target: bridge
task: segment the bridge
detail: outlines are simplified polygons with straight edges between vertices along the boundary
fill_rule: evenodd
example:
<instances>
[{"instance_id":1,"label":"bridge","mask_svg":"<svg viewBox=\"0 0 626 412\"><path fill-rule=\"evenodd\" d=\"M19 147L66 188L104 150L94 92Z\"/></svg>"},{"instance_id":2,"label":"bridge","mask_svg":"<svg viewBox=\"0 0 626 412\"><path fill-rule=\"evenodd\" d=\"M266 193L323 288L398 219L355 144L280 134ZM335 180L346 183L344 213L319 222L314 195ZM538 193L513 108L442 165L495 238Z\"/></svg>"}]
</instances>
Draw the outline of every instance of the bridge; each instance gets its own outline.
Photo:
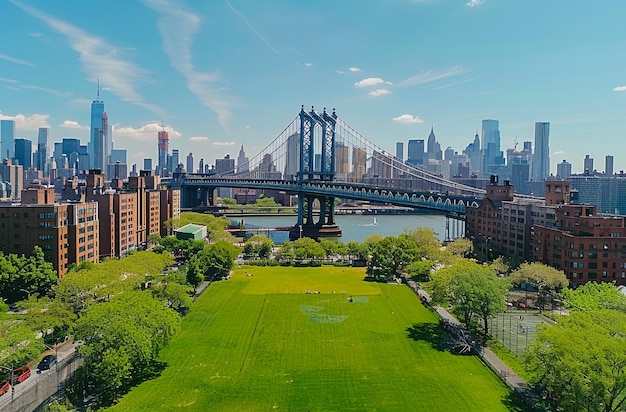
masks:
<instances>
[{"instance_id":1,"label":"bridge","mask_svg":"<svg viewBox=\"0 0 626 412\"><path fill-rule=\"evenodd\" d=\"M408 164L370 142L337 116L335 111L318 113L312 107L309 112L302 107L298 115L265 149L247 161L229 170L209 175L204 174L180 173L175 174L171 184L181 189L181 205L186 208L214 204L216 190L226 188L238 188L259 190L296 195L298 199L298 218L290 233L292 239L304 236L314 238L340 236L342 231L334 222L334 207L336 198L358 200L407 207L441 213L452 219L463 219L467 208L477 206L484 194L484 190L460 184L430 173L419 167Z\"/></svg>"}]
</instances>

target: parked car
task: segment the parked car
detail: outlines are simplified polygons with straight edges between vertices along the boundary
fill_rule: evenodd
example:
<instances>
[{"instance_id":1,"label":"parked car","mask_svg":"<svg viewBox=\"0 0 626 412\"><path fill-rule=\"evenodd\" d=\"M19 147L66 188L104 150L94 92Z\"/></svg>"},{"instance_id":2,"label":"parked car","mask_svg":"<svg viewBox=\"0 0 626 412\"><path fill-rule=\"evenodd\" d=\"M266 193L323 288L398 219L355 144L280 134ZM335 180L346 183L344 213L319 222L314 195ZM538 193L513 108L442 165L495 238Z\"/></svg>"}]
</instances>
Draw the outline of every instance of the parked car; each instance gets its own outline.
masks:
<instances>
[{"instance_id":1,"label":"parked car","mask_svg":"<svg viewBox=\"0 0 626 412\"><path fill-rule=\"evenodd\" d=\"M0 396L8 392L10 388L10 384L8 380L6 380L1 382L0 383Z\"/></svg>"},{"instance_id":2,"label":"parked car","mask_svg":"<svg viewBox=\"0 0 626 412\"><path fill-rule=\"evenodd\" d=\"M45 356L44 356L40 362L37 367L38 371L39 372L50 369L56 362L57 360L55 355L53 354L49 354Z\"/></svg>"},{"instance_id":3,"label":"parked car","mask_svg":"<svg viewBox=\"0 0 626 412\"><path fill-rule=\"evenodd\" d=\"M23 366L19 368L18 368L13 371L13 376L12 380L13 384L17 384L22 382L24 381L31 376L31 371L27 366Z\"/></svg>"}]
</instances>

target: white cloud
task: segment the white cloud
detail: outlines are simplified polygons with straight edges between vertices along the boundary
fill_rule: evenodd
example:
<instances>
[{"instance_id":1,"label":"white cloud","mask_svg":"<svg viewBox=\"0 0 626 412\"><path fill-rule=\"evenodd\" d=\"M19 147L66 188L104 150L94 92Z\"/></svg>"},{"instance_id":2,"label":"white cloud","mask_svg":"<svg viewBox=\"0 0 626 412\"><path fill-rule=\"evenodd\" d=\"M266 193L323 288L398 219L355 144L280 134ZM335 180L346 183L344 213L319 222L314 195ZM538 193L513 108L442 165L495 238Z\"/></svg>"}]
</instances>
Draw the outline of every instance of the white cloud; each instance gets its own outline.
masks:
<instances>
[{"instance_id":1,"label":"white cloud","mask_svg":"<svg viewBox=\"0 0 626 412\"><path fill-rule=\"evenodd\" d=\"M466 6L470 7L470 8L479 6L485 3L485 0L469 0L466 4Z\"/></svg>"},{"instance_id":2,"label":"white cloud","mask_svg":"<svg viewBox=\"0 0 626 412\"><path fill-rule=\"evenodd\" d=\"M209 138L204 136L192 136L194 137L190 137L188 140L192 142L205 142L209 141Z\"/></svg>"},{"instance_id":3,"label":"white cloud","mask_svg":"<svg viewBox=\"0 0 626 412\"><path fill-rule=\"evenodd\" d=\"M28 66L35 67L36 65L27 61L0 53L0 60L4 60L9 62L23 65Z\"/></svg>"},{"instance_id":4,"label":"white cloud","mask_svg":"<svg viewBox=\"0 0 626 412\"><path fill-rule=\"evenodd\" d=\"M392 94L390 93L392 92L386 89L375 89L377 90L370 91L368 94L371 96L377 97L380 96L388 94Z\"/></svg>"},{"instance_id":5,"label":"white cloud","mask_svg":"<svg viewBox=\"0 0 626 412\"><path fill-rule=\"evenodd\" d=\"M613 91L620 92L626 91L626 86L618 86L614 88Z\"/></svg>"},{"instance_id":6,"label":"white cloud","mask_svg":"<svg viewBox=\"0 0 626 412\"><path fill-rule=\"evenodd\" d=\"M464 68L460 66L454 66L448 69L436 71L430 70L417 74L406 79L400 82L397 86L414 86L423 84L455 76L460 75L466 72Z\"/></svg>"},{"instance_id":7,"label":"white cloud","mask_svg":"<svg viewBox=\"0 0 626 412\"><path fill-rule=\"evenodd\" d=\"M227 130L227 125L232 116L232 109L240 105L239 99L223 92L223 88L216 85L219 79L217 73L211 73L196 71L193 63L192 48L193 37L200 28L201 18L186 10L180 5L167 0L142 0L146 5L160 14L158 25L163 43L162 47L170 60L170 64L186 78L188 89L197 96L201 103L215 112L219 121L223 128Z\"/></svg>"},{"instance_id":8,"label":"white cloud","mask_svg":"<svg viewBox=\"0 0 626 412\"><path fill-rule=\"evenodd\" d=\"M157 123L148 123L138 128L128 127L114 127L114 135L116 141L120 141L120 138L129 138L142 141L158 142L157 141L158 132L163 130L162 125ZM180 138L182 134L174 129L170 126L166 126L165 129L168 133L170 139Z\"/></svg>"},{"instance_id":9,"label":"white cloud","mask_svg":"<svg viewBox=\"0 0 626 412\"><path fill-rule=\"evenodd\" d=\"M409 114L404 114L399 116L392 119L393 121L406 124L412 124L423 123L423 120L418 117L420 116L413 116Z\"/></svg>"},{"instance_id":10,"label":"white cloud","mask_svg":"<svg viewBox=\"0 0 626 412\"><path fill-rule=\"evenodd\" d=\"M337 73L341 74L345 74L345 71L341 70L336 70Z\"/></svg>"},{"instance_id":11,"label":"white cloud","mask_svg":"<svg viewBox=\"0 0 626 412\"><path fill-rule=\"evenodd\" d=\"M228 142L221 142L217 141L212 143L213 146L235 146L236 144L236 143L232 141Z\"/></svg>"},{"instance_id":12,"label":"white cloud","mask_svg":"<svg viewBox=\"0 0 626 412\"><path fill-rule=\"evenodd\" d=\"M147 71L125 58L117 47L108 43L105 39L94 36L61 20L46 14L36 9L14 0L13 3L32 16L43 21L54 30L66 36L71 47L80 55L81 69L94 84L99 76L101 83L111 87L114 94L124 101L144 108L163 116L164 111L158 106L146 102L144 98L136 89L138 83L145 83L150 81Z\"/></svg>"},{"instance_id":13,"label":"white cloud","mask_svg":"<svg viewBox=\"0 0 626 412\"><path fill-rule=\"evenodd\" d=\"M556 155L564 155L565 153L565 151L561 150L557 150L559 151L555 151L551 154Z\"/></svg>"},{"instance_id":14,"label":"white cloud","mask_svg":"<svg viewBox=\"0 0 626 412\"><path fill-rule=\"evenodd\" d=\"M14 116L10 116L4 115L0 113L0 120L15 120L15 128L19 130L37 130L42 127L49 128L48 119L50 115L44 114L34 114L27 116L20 114Z\"/></svg>"},{"instance_id":15,"label":"white cloud","mask_svg":"<svg viewBox=\"0 0 626 412\"><path fill-rule=\"evenodd\" d=\"M303 64L307 67L311 67L312 65L312 63L308 62Z\"/></svg>"},{"instance_id":16,"label":"white cloud","mask_svg":"<svg viewBox=\"0 0 626 412\"><path fill-rule=\"evenodd\" d=\"M349 71L354 73L359 72L363 71L362 70L362 69L355 67L351 67L350 66Z\"/></svg>"},{"instance_id":17,"label":"white cloud","mask_svg":"<svg viewBox=\"0 0 626 412\"><path fill-rule=\"evenodd\" d=\"M357 82L354 85L357 87L365 87L374 86L380 84L391 84L391 82L387 82L381 78L375 77L370 77L372 78L367 78Z\"/></svg>"},{"instance_id":18,"label":"white cloud","mask_svg":"<svg viewBox=\"0 0 626 412\"><path fill-rule=\"evenodd\" d=\"M60 123L60 127L71 129L89 130L89 127L80 125L77 121L71 120L65 120L61 125Z\"/></svg>"}]
</instances>

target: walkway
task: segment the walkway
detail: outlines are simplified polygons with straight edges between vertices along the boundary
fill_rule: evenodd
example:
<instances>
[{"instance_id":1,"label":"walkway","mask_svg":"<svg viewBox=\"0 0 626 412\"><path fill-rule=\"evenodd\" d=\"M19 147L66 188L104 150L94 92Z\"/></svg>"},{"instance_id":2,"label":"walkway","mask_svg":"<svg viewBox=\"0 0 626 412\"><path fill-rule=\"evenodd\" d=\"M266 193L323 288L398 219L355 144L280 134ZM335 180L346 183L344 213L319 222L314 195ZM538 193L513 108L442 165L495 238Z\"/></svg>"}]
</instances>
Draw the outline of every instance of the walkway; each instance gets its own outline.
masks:
<instances>
[{"instance_id":1,"label":"walkway","mask_svg":"<svg viewBox=\"0 0 626 412\"><path fill-rule=\"evenodd\" d=\"M525 380L519 376L508 366L488 347L484 347L482 352L479 356L494 372L498 374L505 383L514 390L534 403L537 402L537 397L529 388ZM441 318L453 325L462 325L457 319L445 309L439 306L432 306ZM425 291L416 283L411 280L407 280L407 285L419 296L422 301L431 302L429 294Z\"/></svg>"}]
</instances>

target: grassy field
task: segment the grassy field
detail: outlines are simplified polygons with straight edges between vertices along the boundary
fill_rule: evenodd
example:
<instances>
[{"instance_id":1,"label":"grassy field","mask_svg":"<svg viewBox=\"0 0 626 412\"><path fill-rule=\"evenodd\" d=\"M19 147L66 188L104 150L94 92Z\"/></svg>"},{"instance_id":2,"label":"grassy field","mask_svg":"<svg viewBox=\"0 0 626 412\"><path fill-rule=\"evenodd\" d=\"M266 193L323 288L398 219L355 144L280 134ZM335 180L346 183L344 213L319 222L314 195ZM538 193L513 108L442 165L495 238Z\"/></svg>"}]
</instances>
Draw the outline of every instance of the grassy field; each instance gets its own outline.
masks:
<instances>
[{"instance_id":1,"label":"grassy field","mask_svg":"<svg viewBox=\"0 0 626 412\"><path fill-rule=\"evenodd\" d=\"M249 267L237 270L230 280L214 283L194 304L189 314L184 318L181 332L162 353L161 360L167 364L160 376L133 389L112 409L122 411L190 410L207 411L460 411L504 411L509 409L509 391L476 357L456 356L438 349L442 331L434 314L422 307L417 297L405 286L363 282L364 269L322 267L316 268Z\"/></svg>"}]
</instances>

